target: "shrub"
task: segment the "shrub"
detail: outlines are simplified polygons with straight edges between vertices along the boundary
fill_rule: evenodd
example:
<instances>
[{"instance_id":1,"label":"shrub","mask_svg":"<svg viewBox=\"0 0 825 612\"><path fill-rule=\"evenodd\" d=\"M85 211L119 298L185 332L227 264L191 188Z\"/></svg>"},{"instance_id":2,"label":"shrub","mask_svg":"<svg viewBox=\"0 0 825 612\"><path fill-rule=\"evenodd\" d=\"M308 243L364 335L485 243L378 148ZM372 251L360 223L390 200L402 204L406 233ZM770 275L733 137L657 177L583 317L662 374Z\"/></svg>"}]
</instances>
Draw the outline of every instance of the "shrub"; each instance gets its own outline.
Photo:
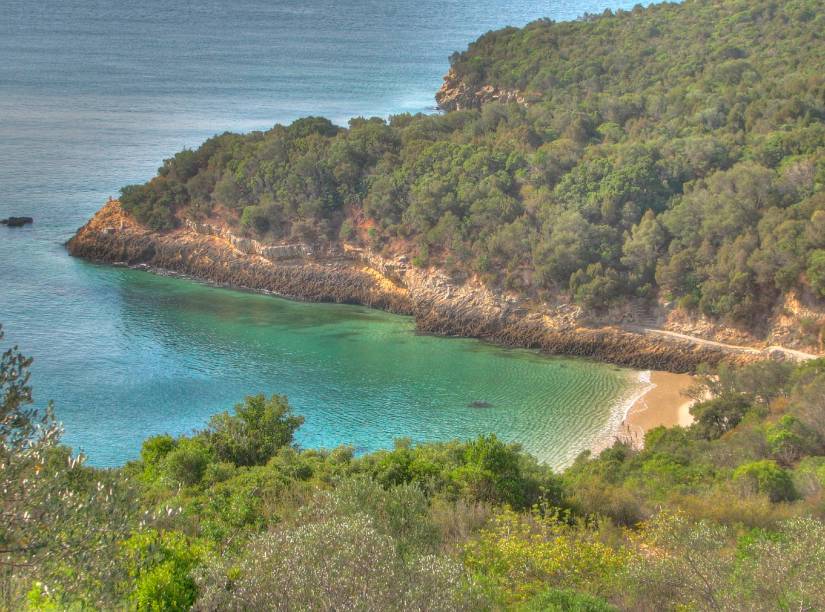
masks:
<instances>
[{"instance_id":1,"label":"shrub","mask_svg":"<svg viewBox=\"0 0 825 612\"><path fill-rule=\"evenodd\" d=\"M273 395L268 401L263 394L247 397L243 404L235 405L235 416L226 412L213 416L205 434L219 459L241 466L262 465L275 455L279 449L292 443L294 433L303 422L303 417L293 415L287 399L282 396Z\"/></svg>"},{"instance_id":2,"label":"shrub","mask_svg":"<svg viewBox=\"0 0 825 612\"><path fill-rule=\"evenodd\" d=\"M188 439L184 438L179 441L174 449L167 454L163 462L165 475L174 482L189 486L200 482L212 458L210 451L200 439Z\"/></svg>"},{"instance_id":3,"label":"shrub","mask_svg":"<svg viewBox=\"0 0 825 612\"><path fill-rule=\"evenodd\" d=\"M265 208L259 205L245 206L241 216L240 224L243 229L250 229L259 234L265 234L270 228L271 223L269 214Z\"/></svg>"},{"instance_id":4,"label":"shrub","mask_svg":"<svg viewBox=\"0 0 825 612\"><path fill-rule=\"evenodd\" d=\"M518 609L522 612L615 612L617 609L602 599L583 593L567 589L555 589L551 588L533 597Z\"/></svg>"},{"instance_id":5,"label":"shrub","mask_svg":"<svg viewBox=\"0 0 825 612\"><path fill-rule=\"evenodd\" d=\"M453 472L452 477L461 487L467 497L474 500L504 503L521 508L535 500L538 493L535 489L535 484L523 476L519 463L520 459L518 447L506 445L494 435L482 436L468 444L464 452L464 464Z\"/></svg>"},{"instance_id":6,"label":"shrub","mask_svg":"<svg viewBox=\"0 0 825 612\"><path fill-rule=\"evenodd\" d=\"M773 460L762 460L741 465L734 472L734 480L744 486L746 490L755 493L761 493L767 495L772 502L793 500L796 496L792 480L789 473L776 464Z\"/></svg>"},{"instance_id":7,"label":"shrub","mask_svg":"<svg viewBox=\"0 0 825 612\"><path fill-rule=\"evenodd\" d=\"M171 531L161 532L149 530L134 535L122 544L122 556L133 581L132 589L128 597L135 610L150 612L181 611L189 610L196 599L197 591L191 572L200 563L205 551L197 545L190 543L182 533Z\"/></svg>"},{"instance_id":8,"label":"shrub","mask_svg":"<svg viewBox=\"0 0 825 612\"><path fill-rule=\"evenodd\" d=\"M365 515L370 518L376 530L383 534L392 536L402 557L414 553L422 554L435 552L438 534L429 514L429 503L419 486L413 483L404 483L386 489L373 480L359 476L346 479L338 484L331 493L321 495L312 503L310 512L332 513L341 516Z\"/></svg>"},{"instance_id":9,"label":"shrub","mask_svg":"<svg viewBox=\"0 0 825 612\"><path fill-rule=\"evenodd\" d=\"M781 463L785 465L790 465L796 462L805 454L815 454L822 448L816 433L795 417L791 415L784 415L778 422L767 428L766 437L773 456Z\"/></svg>"},{"instance_id":10,"label":"shrub","mask_svg":"<svg viewBox=\"0 0 825 612\"><path fill-rule=\"evenodd\" d=\"M460 565L440 557L416 557L406 562L398 555L392 536L379 534L372 520L363 515L325 519L318 522L286 527L254 538L238 559L226 558L214 560L200 577L201 596L195 606L197 610L243 610L256 609L283 610L308 609L426 609L443 610L464 609L474 599L465 592L466 585Z\"/></svg>"},{"instance_id":11,"label":"shrub","mask_svg":"<svg viewBox=\"0 0 825 612\"><path fill-rule=\"evenodd\" d=\"M549 587L586 589L591 592L601 592L617 572L621 571L626 561L624 553L601 542L595 529L581 522L571 523L566 516L555 510L541 511L537 510L522 515L505 508L494 518L490 527L482 530L479 536L468 544L465 553L465 564L474 574L479 583L493 600L505 606L529 600Z\"/></svg>"}]
</instances>

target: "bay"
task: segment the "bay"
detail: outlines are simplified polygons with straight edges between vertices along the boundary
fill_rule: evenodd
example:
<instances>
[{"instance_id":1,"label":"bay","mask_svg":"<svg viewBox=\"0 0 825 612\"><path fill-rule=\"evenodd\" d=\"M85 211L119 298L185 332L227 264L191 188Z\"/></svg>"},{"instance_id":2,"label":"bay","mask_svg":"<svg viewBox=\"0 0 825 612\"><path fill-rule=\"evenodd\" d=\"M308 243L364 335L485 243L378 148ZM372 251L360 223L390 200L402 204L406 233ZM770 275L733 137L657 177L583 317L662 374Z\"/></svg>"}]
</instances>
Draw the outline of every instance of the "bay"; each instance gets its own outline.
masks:
<instances>
[{"instance_id":1,"label":"bay","mask_svg":"<svg viewBox=\"0 0 825 612\"><path fill-rule=\"evenodd\" d=\"M137 456L143 437L160 432L183 433L204 425L212 413L229 408L249 392L285 393L306 420L298 441L308 447L350 444L363 451L390 446L395 436L423 440L466 438L490 431L519 442L543 460L559 466L610 433L611 421L635 384L634 373L583 361L544 358L528 351L507 351L469 340L448 340L415 335L411 320L356 307L302 304L208 287L188 281L93 265L67 257L63 244L122 185L150 179L163 158L219 132L261 129L307 115L324 115L343 125L350 117L433 111L433 95L448 67L448 56L488 29L525 23L540 17L568 19L607 8L630 8L634 2L422 1L239 0L235 1L2 0L0 26L0 216L33 215L35 225L20 229L0 228L0 318L10 342L17 342L35 359L33 380L38 404L53 398L69 444L84 450L95 465L115 465ZM490 402L490 408L470 408L472 401Z\"/></svg>"}]
</instances>

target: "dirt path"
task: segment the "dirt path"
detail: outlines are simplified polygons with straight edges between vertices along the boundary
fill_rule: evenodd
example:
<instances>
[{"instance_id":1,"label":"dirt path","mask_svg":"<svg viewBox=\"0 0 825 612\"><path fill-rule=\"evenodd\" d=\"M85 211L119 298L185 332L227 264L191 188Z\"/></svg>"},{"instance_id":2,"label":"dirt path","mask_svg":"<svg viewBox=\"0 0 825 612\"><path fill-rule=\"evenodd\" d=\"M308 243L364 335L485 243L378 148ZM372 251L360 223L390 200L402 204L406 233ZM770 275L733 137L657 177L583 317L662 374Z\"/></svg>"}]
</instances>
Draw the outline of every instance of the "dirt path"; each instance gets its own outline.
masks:
<instances>
[{"instance_id":1,"label":"dirt path","mask_svg":"<svg viewBox=\"0 0 825 612\"><path fill-rule=\"evenodd\" d=\"M804 352L775 345L762 348L728 344L670 331L653 328L633 326L628 326L627 330L648 335L678 338L696 344L706 346L716 347L726 351L758 355L769 356L773 353L778 352L782 353L785 357L797 361L804 361L819 358L819 355Z\"/></svg>"}]
</instances>

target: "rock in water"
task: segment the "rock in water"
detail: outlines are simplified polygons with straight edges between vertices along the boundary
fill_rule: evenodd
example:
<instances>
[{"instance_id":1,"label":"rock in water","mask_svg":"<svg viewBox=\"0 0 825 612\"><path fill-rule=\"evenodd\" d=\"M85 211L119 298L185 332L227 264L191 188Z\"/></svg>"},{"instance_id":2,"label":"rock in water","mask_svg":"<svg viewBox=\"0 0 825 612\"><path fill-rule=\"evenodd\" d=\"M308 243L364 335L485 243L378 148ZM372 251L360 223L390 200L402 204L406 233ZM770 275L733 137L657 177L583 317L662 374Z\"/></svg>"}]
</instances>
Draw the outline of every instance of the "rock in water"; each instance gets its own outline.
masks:
<instances>
[{"instance_id":1,"label":"rock in water","mask_svg":"<svg viewBox=\"0 0 825 612\"><path fill-rule=\"evenodd\" d=\"M20 227L24 225L33 223L33 217L8 217L10 218L0 220L0 224L4 224L10 227Z\"/></svg>"}]
</instances>

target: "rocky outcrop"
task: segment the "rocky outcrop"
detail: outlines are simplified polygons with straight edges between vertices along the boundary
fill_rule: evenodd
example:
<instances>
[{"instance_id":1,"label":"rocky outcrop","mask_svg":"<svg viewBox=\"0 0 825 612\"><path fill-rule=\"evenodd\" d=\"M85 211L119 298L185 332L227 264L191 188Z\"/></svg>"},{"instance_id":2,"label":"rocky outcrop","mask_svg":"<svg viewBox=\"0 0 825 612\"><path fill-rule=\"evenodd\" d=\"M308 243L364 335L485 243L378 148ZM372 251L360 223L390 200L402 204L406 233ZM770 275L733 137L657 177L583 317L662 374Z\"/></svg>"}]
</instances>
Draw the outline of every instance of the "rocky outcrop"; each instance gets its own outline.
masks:
<instances>
[{"instance_id":1,"label":"rocky outcrop","mask_svg":"<svg viewBox=\"0 0 825 612\"><path fill-rule=\"evenodd\" d=\"M526 106L529 103L525 94L517 89L502 89L489 84L481 87L470 87L451 69L444 78L444 82L435 97L439 108L446 111L452 111L479 108L485 103L495 101L506 103L515 102Z\"/></svg>"},{"instance_id":2,"label":"rocky outcrop","mask_svg":"<svg viewBox=\"0 0 825 612\"><path fill-rule=\"evenodd\" d=\"M258 255L270 260L284 260L313 255L313 248L309 245L302 243L271 245L265 244L250 238L235 235L226 228L222 226L186 220L184 224L187 228L198 234L215 236L224 238L236 249L248 255Z\"/></svg>"},{"instance_id":3,"label":"rocky outcrop","mask_svg":"<svg viewBox=\"0 0 825 612\"><path fill-rule=\"evenodd\" d=\"M754 361L758 356L695 343L679 338L656 337L609 326L586 327L570 304L543 305L528 304L511 295L499 294L472 279L457 283L440 270L424 270L408 265L404 256L391 260L369 251L351 247L319 249L306 245L287 249L287 245L270 245L238 237L222 226L190 223L175 231L160 233L148 231L123 212L117 201L111 201L67 243L70 254L94 261L170 271L219 285L254 290L302 300L360 304L397 313L412 315L419 330L440 335L475 337L506 346L540 349L548 353L584 357L632 367L688 372L704 362L715 363L725 359L737 362Z\"/></svg>"},{"instance_id":4,"label":"rocky outcrop","mask_svg":"<svg viewBox=\"0 0 825 612\"><path fill-rule=\"evenodd\" d=\"M247 251L248 244L219 233L200 233L191 226L171 232L155 233L140 226L122 211L117 201L111 201L66 244L70 254L98 262L164 270L223 286L266 292L301 300L359 304L405 314L412 314L405 293L376 283L373 273L348 261L327 260L321 263L306 258L290 259L269 259L251 250Z\"/></svg>"},{"instance_id":5,"label":"rocky outcrop","mask_svg":"<svg viewBox=\"0 0 825 612\"><path fill-rule=\"evenodd\" d=\"M33 223L33 217L8 217L8 218L0 220L0 224L6 225L9 227L21 227L24 225Z\"/></svg>"}]
</instances>

